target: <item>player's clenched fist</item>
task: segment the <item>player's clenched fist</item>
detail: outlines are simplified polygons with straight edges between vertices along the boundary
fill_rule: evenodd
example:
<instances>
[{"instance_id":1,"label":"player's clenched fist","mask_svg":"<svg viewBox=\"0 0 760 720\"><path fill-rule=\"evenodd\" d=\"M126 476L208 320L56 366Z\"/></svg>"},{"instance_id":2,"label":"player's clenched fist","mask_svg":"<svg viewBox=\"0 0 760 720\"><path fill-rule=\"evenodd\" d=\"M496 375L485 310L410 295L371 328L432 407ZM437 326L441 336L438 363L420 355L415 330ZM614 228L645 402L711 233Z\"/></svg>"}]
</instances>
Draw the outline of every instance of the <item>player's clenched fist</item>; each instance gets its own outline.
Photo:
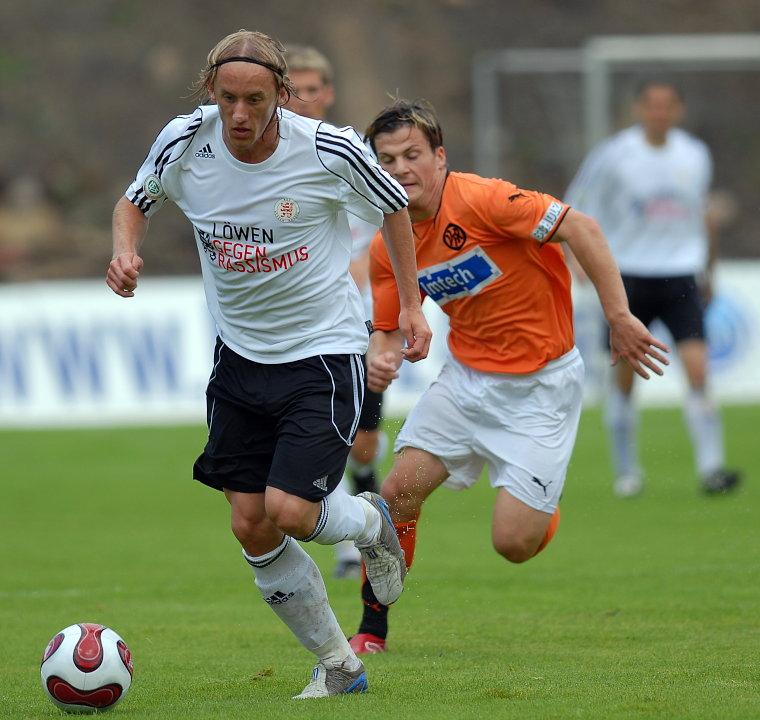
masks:
<instances>
[{"instance_id":1,"label":"player's clenched fist","mask_svg":"<svg viewBox=\"0 0 760 720\"><path fill-rule=\"evenodd\" d=\"M398 378L398 368L399 364L397 354L391 351L388 351L367 357L367 386L371 391L379 393L385 391L394 379Z\"/></svg>"},{"instance_id":2,"label":"player's clenched fist","mask_svg":"<svg viewBox=\"0 0 760 720\"><path fill-rule=\"evenodd\" d=\"M133 297L137 284L139 273L143 266L143 260L135 253L129 252L120 254L112 259L109 265L106 277L107 285L118 295L124 297Z\"/></svg>"},{"instance_id":3,"label":"player's clenched fist","mask_svg":"<svg viewBox=\"0 0 760 720\"><path fill-rule=\"evenodd\" d=\"M400 351L405 359L411 362L425 359L428 355L432 334L426 319L420 307L413 310L402 310L399 316L399 325L408 346Z\"/></svg>"}]
</instances>

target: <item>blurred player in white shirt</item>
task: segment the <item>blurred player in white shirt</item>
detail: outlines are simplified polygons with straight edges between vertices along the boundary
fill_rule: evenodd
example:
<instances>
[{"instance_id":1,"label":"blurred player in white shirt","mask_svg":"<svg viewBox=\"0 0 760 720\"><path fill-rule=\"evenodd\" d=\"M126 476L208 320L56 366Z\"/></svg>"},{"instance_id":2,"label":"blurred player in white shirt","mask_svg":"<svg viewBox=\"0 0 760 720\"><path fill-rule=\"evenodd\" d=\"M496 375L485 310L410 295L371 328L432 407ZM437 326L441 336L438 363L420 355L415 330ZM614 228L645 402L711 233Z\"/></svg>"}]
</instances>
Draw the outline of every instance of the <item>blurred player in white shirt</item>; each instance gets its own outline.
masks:
<instances>
[{"instance_id":1,"label":"blurred player in white shirt","mask_svg":"<svg viewBox=\"0 0 760 720\"><path fill-rule=\"evenodd\" d=\"M314 47L289 45L285 55L288 67L288 75L296 89L285 107L300 115L317 120L325 120L335 100L332 66L328 59ZM348 492L377 491L376 470L377 459L382 456L387 445L387 437L379 428L383 393L376 393L365 388L364 401L356 435L347 464L347 471L350 481L341 483ZM369 245L378 228L355 215L348 215L353 244L349 270L362 296L367 319L372 319L372 298L369 283ZM361 570L361 558L353 543L345 542L336 545L336 561L335 576L339 578L359 578Z\"/></svg>"},{"instance_id":2,"label":"blurred player in white shirt","mask_svg":"<svg viewBox=\"0 0 760 720\"><path fill-rule=\"evenodd\" d=\"M708 493L726 492L736 486L740 474L725 469L721 419L707 391L707 351L704 326L704 309L711 296L711 275L715 259L715 233L710 231L706 210L713 165L707 146L700 140L677 127L684 115L684 104L679 89L669 81L653 80L640 85L635 106L639 123L614 135L591 151L567 191L566 201L599 221L623 276L632 312L647 325L658 317L672 334L689 383L685 414L703 490ZM637 413L632 398L634 374L628 365L620 362L615 369L614 382L607 398L606 418L611 437L616 476L614 490L621 497L637 495L643 487L643 475L639 463L637 441Z\"/></svg>"}]
</instances>

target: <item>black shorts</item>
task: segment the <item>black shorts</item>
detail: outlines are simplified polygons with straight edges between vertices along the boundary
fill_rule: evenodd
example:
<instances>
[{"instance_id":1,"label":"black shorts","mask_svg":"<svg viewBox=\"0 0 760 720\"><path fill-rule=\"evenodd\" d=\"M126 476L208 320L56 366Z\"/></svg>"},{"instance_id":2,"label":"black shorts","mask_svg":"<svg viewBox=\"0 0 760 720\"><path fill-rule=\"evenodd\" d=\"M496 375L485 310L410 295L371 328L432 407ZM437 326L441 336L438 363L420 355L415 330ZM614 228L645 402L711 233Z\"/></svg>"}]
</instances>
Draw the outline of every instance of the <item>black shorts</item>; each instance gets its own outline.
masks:
<instances>
[{"instance_id":1,"label":"black shorts","mask_svg":"<svg viewBox=\"0 0 760 720\"><path fill-rule=\"evenodd\" d=\"M205 450L194 464L194 478L216 489L255 493L264 492L268 485L316 503L335 489L341 479L358 424L363 397L363 371L360 355L320 355L282 364L263 364L244 359L218 340L214 358L214 367L207 389L207 417L209 435Z\"/></svg>"},{"instance_id":2,"label":"black shorts","mask_svg":"<svg viewBox=\"0 0 760 720\"><path fill-rule=\"evenodd\" d=\"M378 429L380 422L382 407L383 393L379 393L369 390L366 385L366 356L362 356L362 361L365 372L364 398L358 426L359 429L365 431L373 431Z\"/></svg>"},{"instance_id":3,"label":"black shorts","mask_svg":"<svg viewBox=\"0 0 760 720\"><path fill-rule=\"evenodd\" d=\"M624 275L622 276L631 311L641 322L648 326L657 318L665 324L676 343L684 340L705 338L704 321L704 304L702 295L696 279L695 275L652 278Z\"/></svg>"}]
</instances>

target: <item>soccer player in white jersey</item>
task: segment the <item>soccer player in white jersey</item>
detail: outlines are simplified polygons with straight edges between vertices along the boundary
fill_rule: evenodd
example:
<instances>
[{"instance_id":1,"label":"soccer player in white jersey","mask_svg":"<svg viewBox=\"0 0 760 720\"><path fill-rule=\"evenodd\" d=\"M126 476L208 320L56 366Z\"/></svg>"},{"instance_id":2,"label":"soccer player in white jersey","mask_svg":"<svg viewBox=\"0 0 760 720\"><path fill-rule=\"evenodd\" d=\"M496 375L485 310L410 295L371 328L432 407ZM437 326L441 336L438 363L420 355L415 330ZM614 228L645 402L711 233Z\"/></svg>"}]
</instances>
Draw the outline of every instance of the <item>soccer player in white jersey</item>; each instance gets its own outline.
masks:
<instances>
[{"instance_id":1,"label":"soccer player in white jersey","mask_svg":"<svg viewBox=\"0 0 760 720\"><path fill-rule=\"evenodd\" d=\"M684 103L677 86L658 79L645 82L639 88L635 108L639 122L611 137L590 152L570 186L566 198L576 208L599 220L622 274L632 312L646 324L659 317L672 334L690 386L685 405L685 416L695 453L697 469L703 489L710 494L728 491L738 483L739 473L725 470L721 420L706 388L708 354L704 330L704 300L710 296L709 282L715 259L715 233L710 232L706 216L707 196L711 181L712 161L705 143L677 127L684 114ZM634 374L629 365L618 364L607 400L606 417L611 437L616 475L614 490L619 496L635 496L644 487L636 439L637 414L632 398Z\"/></svg>"},{"instance_id":2,"label":"soccer player in white jersey","mask_svg":"<svg viewBox=\"0 0 760 720\"><path fill-rule=\"evenodd\" d=\"M285 107L300 115L317 120L325 120L335 100L332 65L322 52L311 46L288 45L286 52L288 75L295 89ZM383 452L383 445L387 443L387 437L379 430L383 395L367 388L365 375L364 399L355 437L348 459L347 472L350 482L344 481L341 485L355 494L377 490L376 461ZM349 215L348 219L352 237L352 255L349 270L362 296L367 318L372 318L372 301L369 280L369 249L371 241L378 228L356 216ZM359 578L361 570L361 557L353 542L342 542L335 545L336 559L335 576L339 578Z\"/></svg>"},{"instance_id":3,"label":"soccer player in white jersey","mask_svg":"<svg viewBox=\"0 0 760 720\"><path fill-rule=\"evenodd\" d=\"M383 226L398 278L407 360L425 358L431 335L420 309L411 229L404 190L382 170L351 128L338 129L282 110L290 91L282 45L262 33L241 30L222 39L211 51L197 86L213 103L170 121L158 136L135 180L115 206L113 223L114 251L106 282L118 296L133 296L143 264L138 252L150 218L168 199L176 203L193 225L209 308L219 332L207 393L209 437L194 467L194 478L225 493L231 507L231 524L263 598L318 662L300 699L366 690L365 668L353 653L332 612L318 568L296 540L330 544L350 538L360 548L375 590L392 602L400 595L405 571L403 555L383 500L370 492L356 498L335 490L342 476L362 402L362 356L369 342L359 295L347 272L351 249L346 210Z\"/></svg>"}]
</instances>

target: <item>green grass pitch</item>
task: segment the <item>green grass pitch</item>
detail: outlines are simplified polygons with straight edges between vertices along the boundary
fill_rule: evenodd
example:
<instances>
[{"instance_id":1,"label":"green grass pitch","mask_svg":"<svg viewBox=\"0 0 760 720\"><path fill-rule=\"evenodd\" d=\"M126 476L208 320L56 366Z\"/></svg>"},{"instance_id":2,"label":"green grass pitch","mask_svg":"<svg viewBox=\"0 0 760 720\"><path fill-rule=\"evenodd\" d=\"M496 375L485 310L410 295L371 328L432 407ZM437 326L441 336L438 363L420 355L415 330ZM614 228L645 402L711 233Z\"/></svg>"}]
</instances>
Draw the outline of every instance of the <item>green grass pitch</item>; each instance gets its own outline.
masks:
<instances>
[{"instance_id":1,"label":"green grass pitch","mask_svg":"<svg viewBox=\"0 0 760 720\"><path fill-rule=\"evenodd\" d=\"M206 439L201 427L54 432L1 432L0 442L0 718L50 718L62 715L42 694L38 669L43 647L57 630L74 622L93 621L113 626L130 644L136 665L132 690L110 716L127 719L299 718L538 718L760 718L760 408L724 408L728 458L746 472L743 487L731 496L703 497L698 492L687 439L678 410L651 410L644 413L641 440L648 481L644 495L624 502L611 497L607 445L598 411L585 412L562 503L563 521L558 534L545 553L523 566L512 566L492 552L489 539L493 492L485 481L463 494L440 490L429 501L421 518L417 556L403 596L391 614L390 653L368 657L369 694L298 703L289 699L307 683L312 661L260 598L229 529L224 498L190 479L191 463ZM324 571L334 609L347 633L354 631L360 613L355 582L332 580L332 549L312 546L310 550Z\"/></svg>"}]
</instances>

